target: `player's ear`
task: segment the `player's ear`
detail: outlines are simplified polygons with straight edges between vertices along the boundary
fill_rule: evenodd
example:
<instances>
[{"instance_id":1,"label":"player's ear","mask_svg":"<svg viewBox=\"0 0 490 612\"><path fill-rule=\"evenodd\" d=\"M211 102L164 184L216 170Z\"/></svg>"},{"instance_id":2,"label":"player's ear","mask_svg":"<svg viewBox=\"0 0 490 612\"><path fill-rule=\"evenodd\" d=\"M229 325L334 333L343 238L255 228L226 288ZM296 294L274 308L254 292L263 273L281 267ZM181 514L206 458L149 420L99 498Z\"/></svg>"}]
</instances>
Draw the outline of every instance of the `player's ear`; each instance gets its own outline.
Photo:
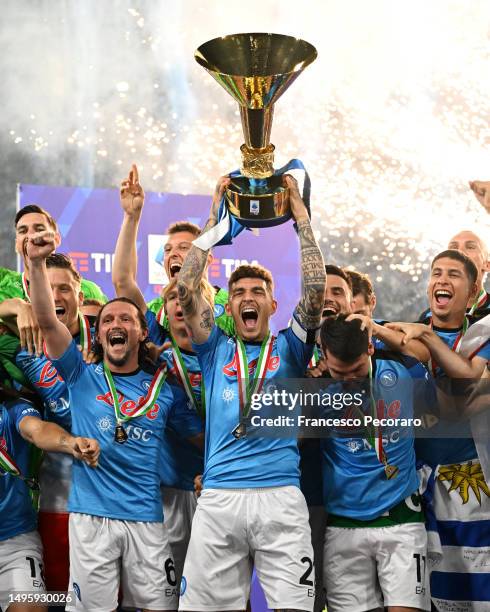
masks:
<instances>
[{"instance_id":1,"label":"player's ear","mask_svg":"<svg viewBox=\"0 0 490 612\"><path fill-rule=\"evenodd\" d=\"M376 295L374 294L370 297L369 306L370 304L371 313L374 311L377 303Z\"/></svg>"},{"instance_id":2,"label":"player's ear","mask_svg":"<svg viewBox=\"0 0 490 612\"><path fill-rule=\"evenodd\" d=\"M59 232L57 231L56 230L54 238L56 247L57 249L60 245L61 243L61 236Z\"/></svg>"},{"instance_id":3,"label":"player's ear","mask_svg":"<svg viewBox=\"0 0 490 612\"><path fill-rule=\"evenodd\" d=\"M368 349L368 355L371 356L374 354L374 345L371 340L370 342L369 340Z\"/></svg>"},{"instance_id":4,"label":"player's ear","mask_svg":"<svg viewBox=\"0 0 490 612\"><path fill-rule=\"evenodd\" d=\"M84 296L83 292L80 290L78 293L78 305L79 307L83 306Z\"/></svg>"},{"instance_id":5,"label":"player's ear","mask_svg":"<svg viewBox=\"0 0 490 612\"><path fill-rule=\"evenodd\" d=\"M271 315L272 314L274 314L276 312L277 308L277 301L274 299L272 299L271 307L272 311Z\"/></svg>"},{"instance_id":6,"label":"player's ear","mask_svg":"<svg viewBox=\"0 0 490 612\"><path fill-rule=\"evenodd\" d=\"M228 316L231 316L231 309L228 301L227 301L224 306L225 306L225 311Z\"/></svg>"}]
</instances>

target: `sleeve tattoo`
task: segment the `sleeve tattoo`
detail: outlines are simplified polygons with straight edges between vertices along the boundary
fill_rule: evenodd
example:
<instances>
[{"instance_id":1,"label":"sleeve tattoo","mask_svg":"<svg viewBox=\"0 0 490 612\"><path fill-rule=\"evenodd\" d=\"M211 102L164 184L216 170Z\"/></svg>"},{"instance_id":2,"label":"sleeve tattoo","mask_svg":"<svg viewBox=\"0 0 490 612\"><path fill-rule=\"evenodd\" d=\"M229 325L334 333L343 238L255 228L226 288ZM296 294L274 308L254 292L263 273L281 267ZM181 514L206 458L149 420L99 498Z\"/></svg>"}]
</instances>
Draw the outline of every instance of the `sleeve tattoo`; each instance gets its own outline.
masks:
<instances>
[{"instance_id":1,"label":"sleeve tattoo","mask_svg":"<svg viewBox=\"0 0 490 612\"><path fill-rule=\"evenodd\" d=\"M302 278L302 296L295 312L297 318L301 325L306 329L316 329L320 324L324 301L324 297L326 280L325 268L322 255L315 238L309 220L303 220L297 224L300 246Z\"/></svg>"}]
</instances>

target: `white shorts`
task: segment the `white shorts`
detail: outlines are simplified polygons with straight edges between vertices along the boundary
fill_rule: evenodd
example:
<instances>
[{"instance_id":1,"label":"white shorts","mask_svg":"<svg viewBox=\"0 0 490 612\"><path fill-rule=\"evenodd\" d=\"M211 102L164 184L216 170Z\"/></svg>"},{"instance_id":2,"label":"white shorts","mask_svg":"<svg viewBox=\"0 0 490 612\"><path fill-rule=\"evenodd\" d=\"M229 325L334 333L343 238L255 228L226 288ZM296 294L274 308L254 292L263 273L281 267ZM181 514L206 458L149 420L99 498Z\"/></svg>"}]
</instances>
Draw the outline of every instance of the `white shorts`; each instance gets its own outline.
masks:
<instances>
[{"instance_id":1,"label":"white shorts","mask_svg":"<svg viewBox=\"0 0 490 612\"><path fill-rule=\"evenodd\" d=\"M75 605L66 609L87 612L111 612L117 608L119 585L123 593L123 607L162 610L177 610L177 584L174 565L163 523L125 521L77 513L71 513L69 521L70 556L70 584L68 590L75 593Z\"/></svg>"},{"instance_id":2,"label":"white shorts","mask_svg":"<svg viewBox=\"0 0 490 612\"><path fill-rule=\"evenodd\" d=\"M361 612L385 606L401 606L430 610L429 574L427 559L427 538L424 523L407 523L388 527L345 528L337 527L327 527L326 531L324 555L324 580L327 590L328 612Z\"/></svg>"},{"instance_id":3,"label":"white shorts","mask_svg":"<svg viewBox=\"0 0 490 612\"><path fill-rule=\"evenodd\" d=\"M180 584L183 568L191 533L192 522L197 505L197 499L194 491L177 489L168 487L161 487L164 518L168 539L174 560L177 580L177 584Z\"/></svg>"},{"instance_id":4,"label":"white shorts","mask_svg":"<svg viewBox=\"0 0 490 612\"><path fill-rule=\"evenodd\" d=\"M312 548L307 506L303 494L294 486L254 489L205 489L198 500L182 581L179 610L221 611L245 610L249 595L253 563L257 575L265 594L269 609L291 608L308 612L313 610L315 590Z\"/></svg>"},{"instance_id":5,"label":"white shorts","mask_svg":"<svg viewBox=\"0 0 490 612\"><path fill-rule=\"evenodd\" d=\"M43 575L42 546L39 535L36 530L0 541L0 595L0 609L6 611L9 605L8 594L14 591L25 591L41 593L45 593L45 587Z\"/></svg>"}]
</instances>

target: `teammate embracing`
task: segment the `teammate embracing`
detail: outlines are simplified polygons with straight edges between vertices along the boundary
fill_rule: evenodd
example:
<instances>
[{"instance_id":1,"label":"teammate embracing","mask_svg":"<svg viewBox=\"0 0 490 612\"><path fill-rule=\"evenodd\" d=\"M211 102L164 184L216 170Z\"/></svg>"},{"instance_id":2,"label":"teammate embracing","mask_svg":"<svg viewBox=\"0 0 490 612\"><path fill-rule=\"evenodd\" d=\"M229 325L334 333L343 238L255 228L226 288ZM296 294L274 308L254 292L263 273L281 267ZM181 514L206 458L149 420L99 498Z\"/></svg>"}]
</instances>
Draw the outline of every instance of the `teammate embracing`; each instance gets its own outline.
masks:
<instances>
[{"instance_id":1,"label":"teammate embracing","mask_svg":"<svg viewBox=\"0 0 490 612\"><path fill-rule=\"evenodd\" d=\"M239 266L229 278L229 302L226 308L233 318L237 331L235 337L227 337L214 323L213 310L201 296L200 284L208 254L193 245L179 274L177 286L185 321L191 332L194 346L201 365L205 391L206 420L205 469L203 476L203 489L196 512L181 587L180 610L222 611L245 610L250 586L252 561L265 593L269 607L276 610L312 610L314 598L313 565L307 507L299 486L298 452L296 439L272 439L247 437L243 427L239 426L240 418L248 409L246 381L256 390L264 379L302 377L312 354L316 330L320 322L325 290L325 272L322 256L314 237L306 209L294 179L285 177L291 192L291 209L297 224L300 243L303 290L302 297L294 313L291 326L274 337L269 330L269 320L278 307L273 295L273 281L270 272L260 266ZM229 179L219 181L206 230L216 224L217 203Z\"/></svg>"}]
</instances>

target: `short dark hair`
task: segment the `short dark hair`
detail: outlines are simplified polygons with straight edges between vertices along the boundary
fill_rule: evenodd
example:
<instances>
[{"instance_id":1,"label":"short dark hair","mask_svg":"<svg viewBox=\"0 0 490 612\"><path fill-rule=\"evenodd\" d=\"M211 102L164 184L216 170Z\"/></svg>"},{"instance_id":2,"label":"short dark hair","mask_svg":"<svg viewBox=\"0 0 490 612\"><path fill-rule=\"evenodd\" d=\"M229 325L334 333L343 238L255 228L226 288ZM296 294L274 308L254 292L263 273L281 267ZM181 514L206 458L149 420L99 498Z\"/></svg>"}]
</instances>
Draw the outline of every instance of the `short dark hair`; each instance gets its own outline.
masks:
<instances>
[{"instance_id":1,"label":"short dark hair","mask_svg":"<svg viewBox=\"0 0 490 612\"><path fill-rule=\"evenodd\" d=\"M475 264L470 258L460 251L453 249L448 249L443 251L434 257L431 264L431 271L435 264L439 259L446 258L461 262L464 266L466 274L472 285L477 281L478 275L478 271Z\"/></svg>"},{"instance_id":2,"label":"short dark hair","mask_svg":"<svg viewBox=\"0 0 490 612\"><path fill-rule=\"evenodd\" d=\"M346 321L347 315L339 315L336 317L327 317L322 324L320 331L320 336L322 347L324 351L328 350L333 355L344 362L350 363L356 360L363 354L368 352L369 342L369 337L367 329L361 330L361 322L358 318L348 322Z\"/></svg>"},{"instance_id":3,"label":"short dark hair","mask_svg":"<svg viewBox=\"0 0 490 612\"><path fill-rule=\"evenodd\" d=\"M374 294L374 288L370 277L366 274L354 270L344 269L345 272L351 281L352 290L353 296L360 294L362 294L364 298L366 303L368 303Z\"/></svg>"},{"instance_id":4,"label":"short dark hair","mask_svg":"<svg viewBox=\"0 0 490 612\"><path fill-rule=\"evenodd\" d=\"M43 215L46 219L49 225L55 232L59 232L56 221L54 219L46 210L35 204L29 204L20 209L16 214L14 222L15 229L16 228L21 218L26 214L35 213Z\"/></svg>"},{"instance_id":5,"label":"short dark hair","mask_svg":"<svg viewBox=\"0 0 490 612\"><path fill-rule=\"evenodd\" d=\"M170 235L181 232L188 232L192 234L197 238L201 232L201 228L197 225L193 223L186 221L179 221L172 224L167 228L166 233L168 235Z\"/></svg>"},{"instance_id":6,"label":"short dark hair","mask_svg":"<svg viewBox=\"0 0 490 612\"><path fill-rule=\"evenodd\" d=\"M352 285L351 281L349 277L343 269L335 265L331 264L325 264L325 271L327 275L333 275L341 277L347 284L352 292Z\"/></svg>"},{"instance_id":7,"label":"short dark hair","mask_svg":"<svg viewBox=\"0 0 490 612\"><path fill-rule=\"evenodd\" d=\"M243 278L257 278L265 281L268 290L273 294L274 287L273 278L271 272L262 266L256 264L252 265L240 265L231 273L228 283L229 292L231 291L232 285Z\"/></svg>"},{"instance_id":8,"label":"short dark hair","mask_svg":"<svg viewBox=\"0 0 490 612\"><path fill-rule=\"evenodd\" d=\"M77 282L79 284L81 284L82 277L76 269L71 258L67 255L62 253L51 253L46 259L46 268L56 268L65 269L69 271Z\"/></svg>"},{"instance_id":9,"label":"short dark hair","mask_svg":"<svg viewBox=\"0 0 490 612\"><path fill-rule=\"evenodd\" d=\"M144 331L148 332L148 324L145 315L134 301L125 297L117 297L103 304L96 318L94 327L95 331L95 339L93 345L92 352L101 359L103 358L103 353L102 346L98 339L98 337L100 326L100 322L104 309L109 305L116 302L122 302L134 306L137 311L139 323ZM140 366L152 364L149 356L148 345L147 347L148 337L142 342L140 343L138 359Z\"/></svg>"}]
</instances>

